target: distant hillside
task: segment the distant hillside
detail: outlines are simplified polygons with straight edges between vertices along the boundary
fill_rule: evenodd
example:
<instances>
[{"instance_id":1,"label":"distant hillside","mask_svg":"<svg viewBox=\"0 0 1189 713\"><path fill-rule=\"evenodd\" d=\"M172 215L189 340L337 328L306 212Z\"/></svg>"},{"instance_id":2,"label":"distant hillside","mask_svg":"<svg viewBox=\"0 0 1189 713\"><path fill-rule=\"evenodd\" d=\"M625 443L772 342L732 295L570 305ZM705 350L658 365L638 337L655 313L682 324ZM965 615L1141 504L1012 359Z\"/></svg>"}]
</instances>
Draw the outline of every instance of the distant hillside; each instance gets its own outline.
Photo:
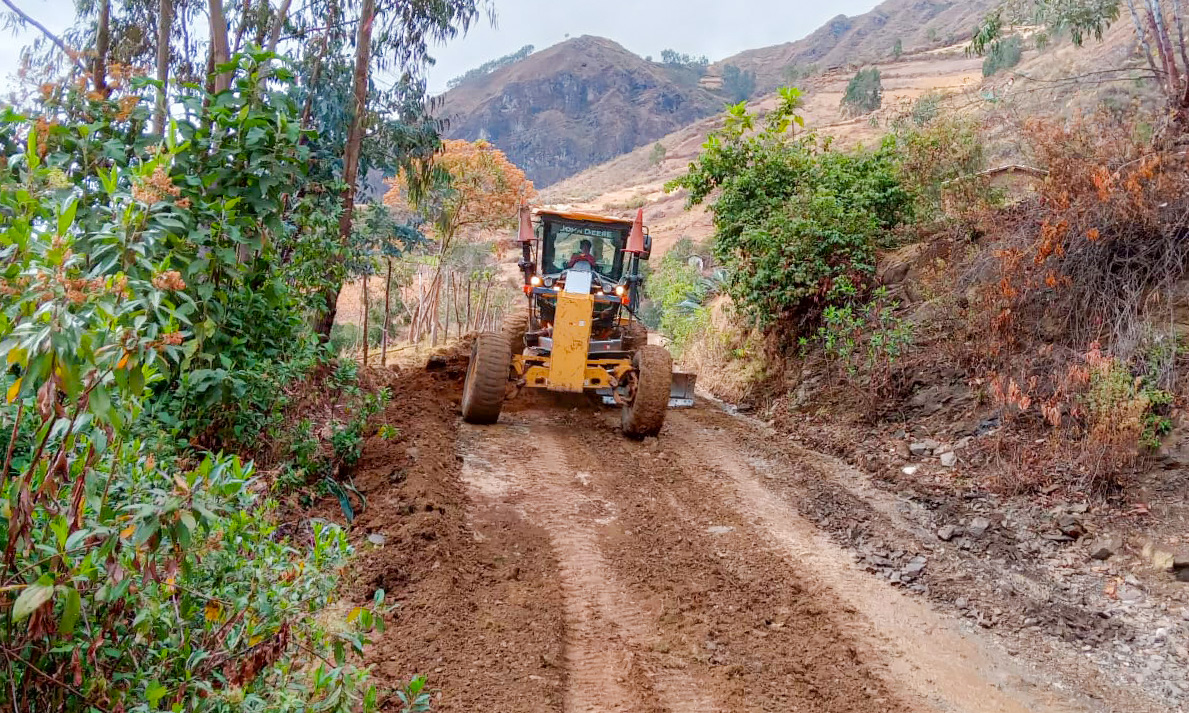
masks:
<instances>
[{"instance_id":1,"label":"distant hillside","mask_svg":"<svg viewBox=\"0 0 1189 713\"><path fill-rule=\"evenodd\" d=\"M789 82L789 70L815 68L814 74L844 75L861 65L890 62L898 41L905 56L966 42L978 20L1001 0L887 0L872 11L856 17L837 16L803 40L744 52L712 65L704 78L686 68L646 61L610 40L588 36L568 41L462 83L445 94L440 115L450 120L449 138L487 139L506 152L542 188L632 151L719 112L729 98L721 80L728 65L755 74L755 98Z\"/></svg>"},{"instance_id":2,"label":"distant hillside","mask_svg":"<svg viewBox=\"0 0 1189 713\"><path fill-rule=\"evenodd\" d=\"M793 42L744 52L717 63L711 71L730 65L756 72L758 88L762 93L786 83L785 69L815 65L819 71L889 60L899 39L904 53L952 45L969 39L973 28L988 11L1000 4L1002 0L887 0L868 13L854 17L839 15L807 37Z\"/></svg>"},{"instance_id":3,"label":"distant hillside","mask_svg":"<svg viewBox=\"0 0 1189 713\"><path fill-rule=\"evenodd\" d=\"M698 84L697 76L673 67L646 61L610 40L585 36L548 48L476 80L464 82L444 95L441 115L450 121L448 137L470 140L486 139L500 148L540 186L546 186L635 149L722 109L723 99Z\"/></svg>"}]
</instances>

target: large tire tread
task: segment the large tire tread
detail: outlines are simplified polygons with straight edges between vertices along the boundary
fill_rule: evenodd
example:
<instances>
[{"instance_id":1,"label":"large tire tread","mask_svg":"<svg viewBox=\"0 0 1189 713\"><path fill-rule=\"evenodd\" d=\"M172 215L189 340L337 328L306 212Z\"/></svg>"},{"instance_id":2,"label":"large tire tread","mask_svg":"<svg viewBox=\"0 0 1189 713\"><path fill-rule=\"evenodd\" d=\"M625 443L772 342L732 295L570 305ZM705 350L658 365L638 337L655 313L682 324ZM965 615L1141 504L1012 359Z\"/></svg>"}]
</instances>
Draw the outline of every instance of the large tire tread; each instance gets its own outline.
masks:
<instances>
[{"instance_id":1,"label":"large tire tread","mask_svg":"<svg viewBox=\"0 0 1189 713\"><path fill-rule=\"evenodd\" d=\"M511 361L511 348L504 333L487 332L477 335L473 344L471 358L468 366L461 407L463 418L468 424L489 425L497 422L501 412L508 384Z\"/></svg>"},{"instance_id":2,"label":"large tire tread","mask_svg":"<svg viewBox=\"0 0 1189 713\"><path fill-rule=\"evenodd\" d=\"M629 437L638 439L658 435L663 426L669 402L672 378L672 357L664 347L657 345L644 345L634 354L633 365L637 371L638 384L635 398L631 404L622 409L622 431Z\"/></svg>"},{"instance_id":3,"label":"large tire tread","mask_svg":"<svg viewBox=\"0 0 1189 713\"><path fill-rule=\"evenodd\" d=\"M630 322L622 328L621 337L624 351L635 352L648 344L648 333L646 328L641 322Z\"/></svg>"},{"instance_id":4,"label":"large tire tread","mask_svg":"<svg viewBox=\"0 0 1189 713\"><path fill-rule=\"evenodd\" d=\"M525 348L525 335L528 329L529 321L529 313L526 309L513 312L505 317L501 329L501 333L509 342L510 354L514 356L522 354Z\"/></svg>"}]
</instances>

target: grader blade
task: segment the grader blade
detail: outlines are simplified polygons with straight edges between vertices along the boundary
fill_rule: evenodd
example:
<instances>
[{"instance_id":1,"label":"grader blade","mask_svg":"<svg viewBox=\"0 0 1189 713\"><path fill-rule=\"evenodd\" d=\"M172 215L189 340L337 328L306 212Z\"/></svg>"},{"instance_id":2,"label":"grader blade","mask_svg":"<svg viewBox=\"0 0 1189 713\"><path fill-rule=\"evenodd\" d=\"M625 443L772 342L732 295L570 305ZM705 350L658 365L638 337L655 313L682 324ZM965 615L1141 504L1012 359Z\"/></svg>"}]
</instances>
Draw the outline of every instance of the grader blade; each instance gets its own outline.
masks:
<instances>
[{"instance_id":1,"label":"grader blade","mask_svg":"<svg viewBox=\"0 0 1189 713\"><path fill-rule=\"evenodd\" d=\"M673 371L670 394L669 408L688 408L694 406L696 379L696 374Z\"/></svg>"},{"instance_id":2,"label":"grader blade","mask_svg":"<svg viewBox=\"0 0 1189 713\"><path fill-rule=\"evenodd\" d=\"M674 371L672 375L672 380L670 390L669 408L692 408L694 404L697 374ZM599 389L596 393L601 398L604 405L616 407L617 403L610 389Z\"/></svg>"},{"instance_id":3,"label":"grader blade","mask_svg":"<svg viewBox=\"0 0 1189 713\"><path fill-rule=\"evenodd\" d=\"M696 374L680 372L673 372L668 408L690 408L694 406L696 379ZM611 389L600 389L595 392L601 397L603 405L612 406L618 406Z\"/></svg>"}]
</instances>

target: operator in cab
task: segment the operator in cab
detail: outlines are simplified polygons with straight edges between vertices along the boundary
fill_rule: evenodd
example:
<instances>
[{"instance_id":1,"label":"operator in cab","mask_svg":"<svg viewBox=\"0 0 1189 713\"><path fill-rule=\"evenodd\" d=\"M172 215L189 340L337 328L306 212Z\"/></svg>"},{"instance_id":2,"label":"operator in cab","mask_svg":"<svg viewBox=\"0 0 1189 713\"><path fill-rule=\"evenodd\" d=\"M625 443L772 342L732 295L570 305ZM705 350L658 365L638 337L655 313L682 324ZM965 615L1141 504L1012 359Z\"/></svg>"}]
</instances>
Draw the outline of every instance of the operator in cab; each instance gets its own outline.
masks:
<instances>
[{"instance_id":1,"label":"operator in cab","mask_svg":"<svg viewBox=\"0 0 1189 713\"><path fill-rule=\"evenodd\" d=\"M592 270L597 268L598 264L596 259L591 252L593 245L589 239L582 239L579 244L580 252L573 254L567 264L568 269L574 268L579 262L587 262Z\"/></svg>"}]
</instances>

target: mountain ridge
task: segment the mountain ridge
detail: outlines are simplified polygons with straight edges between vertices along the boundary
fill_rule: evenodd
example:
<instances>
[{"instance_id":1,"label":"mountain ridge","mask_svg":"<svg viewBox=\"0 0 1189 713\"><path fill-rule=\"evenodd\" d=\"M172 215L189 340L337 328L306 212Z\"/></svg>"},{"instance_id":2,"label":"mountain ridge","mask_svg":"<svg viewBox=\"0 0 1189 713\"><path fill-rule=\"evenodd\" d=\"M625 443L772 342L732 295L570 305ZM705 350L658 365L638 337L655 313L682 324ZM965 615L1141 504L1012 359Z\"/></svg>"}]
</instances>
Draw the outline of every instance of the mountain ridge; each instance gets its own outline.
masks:
<instances>
[{"instance_id":1,"label":"mountain ridge","mask_svg":"<svg viewBox=\"0 0 1189 713\"><path fill-rule=\"evenodd\" d=\"M611 40L585 35L544 49L475 81L468 82L444 94L441 115L449 120L448 138L489 141L501 149L542 187L628 152L720 110L724 102L709 91L672 68L642 59Z\"/></svg>"},{"instance_id":2,"label":"mountain ridge","mask_svg":"<svg viewBox=\"0 0 1189 713\"><path fill-rule=\"evenodd\" d=\"M805 37L790 42L745 51L711 64L703 73L687 67L650 62L607 38L586 36L570 39L458 86L442 95L440 116L449 120L447 138L489 141L501 149L541 187L547 187L658 140L721 111L724 105L733 102L721 85L725 68L732 66L755 75L753 99L791 82L804 82L806 73L843 72L891 58L897 45L907 54L959 43L998 0L886 0L871 11L851 17L839 14Z\"/></svg>"}]
</instances>

